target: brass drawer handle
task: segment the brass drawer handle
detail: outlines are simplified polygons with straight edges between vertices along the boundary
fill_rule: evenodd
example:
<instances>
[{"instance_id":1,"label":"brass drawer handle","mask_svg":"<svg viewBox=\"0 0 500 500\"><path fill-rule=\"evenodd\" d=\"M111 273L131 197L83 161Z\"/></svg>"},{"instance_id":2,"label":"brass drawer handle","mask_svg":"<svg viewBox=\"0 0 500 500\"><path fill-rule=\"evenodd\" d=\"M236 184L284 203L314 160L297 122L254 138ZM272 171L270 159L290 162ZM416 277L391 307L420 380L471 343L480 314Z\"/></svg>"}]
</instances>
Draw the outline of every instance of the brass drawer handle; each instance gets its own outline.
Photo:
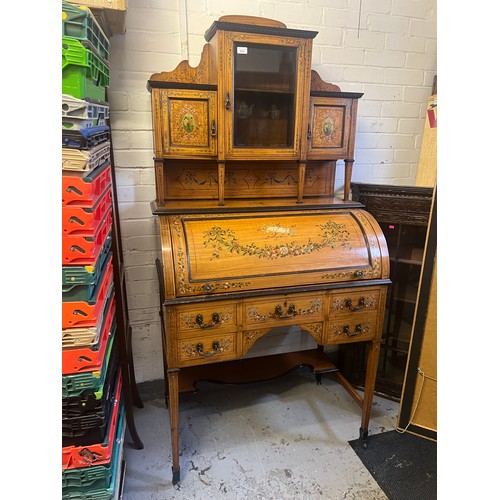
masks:
<instances>
[{"instance_id":1,"label":"brass drawer handle","mask_svg":"<svg viewBox=\"0 0 500 500\"><path fill-rule=\"evenodd\" d=\"M210 133L212 137L215 137L216 135L216 125L215 120L212 120L211 125L211 129Z\"/></svg>"},{"instance_id":2,"label":"brass drawer handle","mask_svg":"<svg viewBox=\"0 0 500 500\"><path fill-rule=\"evenodd\" d=\"M356 277L360 278L363 277L364 273L363 271L359 270L354 273Z\"/></svg>"},{"instance_id":3,"label":"brass drawer handle","mask_svg":"<svg viewBox=\"0 0 500 500\"><path fill-rule=\"evenodd\" d=\"M226 93L225 108L229 110L231 107L230 99L230 95L229 92Z\"/></svg>"},{"instance_id":4,"label":"brass drawer handle","mask_svg":"<svg viewBox=\"0 0 500 500\"><path fill-rule=\"evenodd\" d=\"M212 314L212 321L209 323L204 323L203 320L203 315L199 313L196 317L196 322L200 328L211 328L220 324L221 323L219 314L215 312L215 313Z\"/></svg>"},{"instance_id":5,"label":"brass drawer handle","mask_svg":"<svg viewBox=\"0 0 500 500\"><path fill-rule=\"evenodd\" d=\"M352 301L350 298L346 299L346 307L350 309L352 311L356 311L362 309L366 307L365 298L361 296L358 302L358 306L354 306L352 305Z\"/></svg>"},{"instance_id":6,"label":"brass drawer handle","mask_svg":"<svg viewBox=\"0 0 500 500\"><path fill-rule=\"evenodd\" d=\"M219 350L219 341L215 340L212 345L212 349L214 349L210 352L204 352L203 349L203 345L202 343L198 343L196 347L198 354L202 356L209 357L210 357L216 354Z\"/></svg>"},{"instance_id":7,"label":"brass drawer handle","mask_svg":"<svg viewBox=\"0 0 500 500\"><path fill-rule=\"evenodd\" d=\"M296 315L295 308L294 304L290 304L287 310L287 313L284 313L284 309L281 305L277 305L275 308L274 318L279 319L288 319L293 317ZM286 303L284 305L286 308Z\"/></svg>"},{"instance_id":8,"label":"brass drawer handle","mask_svg":"<svg viewBox=\"0 0 500 500\"><path fill-rule=\"evenodd\" d=\"M353 337L358 336L362 334L362 325L360 324L356 324L354 332L351 332L350 329L349 325L344 325L343 329L343 333L350 337Z\"/></svg>"}]
</instances>

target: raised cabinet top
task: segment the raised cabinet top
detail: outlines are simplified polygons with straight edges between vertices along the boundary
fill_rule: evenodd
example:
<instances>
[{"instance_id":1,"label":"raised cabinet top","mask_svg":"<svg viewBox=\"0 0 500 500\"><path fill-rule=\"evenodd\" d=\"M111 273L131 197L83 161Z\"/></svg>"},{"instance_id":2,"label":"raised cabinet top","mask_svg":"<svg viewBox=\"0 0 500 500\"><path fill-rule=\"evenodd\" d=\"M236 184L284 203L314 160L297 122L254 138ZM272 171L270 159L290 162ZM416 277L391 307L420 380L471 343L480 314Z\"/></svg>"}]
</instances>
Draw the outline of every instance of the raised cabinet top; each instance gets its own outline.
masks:
<instances>
[{"instance_id":1,"label":"raised cabinet top","mask_svg":"<svg viewBox=\"0 0 500 500\"><path fill-rule=\"evenodd\" d=\"M318 32L288 28L281 22L265 18L232 15L220 17L205 33L206 42L198 67L191 67L185 59L173 70L152 74L147 83L151 93L157 194L156 207L167 207L169 201L215 200L223 207L227 200L284 199L283 207L293 198L300 204L307 198L333 199L335 191L335 161L344 159L346 167L346 192L349 192L354 149L357 102L362 93L342 92L337 85L323 81L317 72L311 69L312 43Z\"/></svg>"},{"instance_id":2,"label":"raised cabinet top","mask_svg":"<svg viewBox=\"0 0 500 500\"><path fill-rule=\"evenodd\" d=\"M284 23L272 19L252 16L223 16L213 23L209 29L205 33L205 40L209 42L218 31L227 31L262 34L284 37L306 38L313 39L319 33L316 31L312 31L292 29L288 29Z\"/></svg>"}]
</instances>

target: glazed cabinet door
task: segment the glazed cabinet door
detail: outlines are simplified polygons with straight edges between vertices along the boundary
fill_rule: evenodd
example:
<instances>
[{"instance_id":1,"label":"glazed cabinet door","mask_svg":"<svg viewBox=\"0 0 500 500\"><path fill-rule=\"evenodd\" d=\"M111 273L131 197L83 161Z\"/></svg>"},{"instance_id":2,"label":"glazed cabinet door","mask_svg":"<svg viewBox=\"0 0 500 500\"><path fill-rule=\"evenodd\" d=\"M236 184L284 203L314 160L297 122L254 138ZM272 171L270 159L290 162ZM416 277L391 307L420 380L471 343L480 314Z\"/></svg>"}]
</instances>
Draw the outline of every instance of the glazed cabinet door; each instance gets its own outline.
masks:
<instances>
[{"instance_id":1,"label":"glazed cabinet door","mask_svg":"<svg viewBox=\"0 0 500 500\"><path fill-rule=\"evenodd\" d=\"M229 32L225 34L224 53L224 69L220 77L219 86L222 91L219 97L219 108L223 114L224 126L224 150L227 159L298 159L299 153L300 133L302 129L304 110L304 94L305 76L310 65L310 59L307 55L310 49L309 40L273 37L260 34L238 33Z\"/></svg>"},{"instance_id":2,"label":"glazed cabinet door","mask_svg":"<svg viewBox=\"0 0 500 500\"><path fill-rule=\"evenodd\" d=\"M217 125L216 102L217 93L212 91L169 89L153 89L152 95L153 103L154 136L155 144L155 154L157 158L175 157L179 158L202 157L214 157L217 153Z\"/></svg>"},{"instance_id":3,"label":"glazed cabinet door","mask_svg":"<svg viewBox=\"0 0 500 500\"><path fill-rule=\"evenodd\" d=\"M308 151L307 155L308 159L340 159L351 158L354 150L354 121L356 114L356 110L352 108L357 105L357 101L350 99L327 97L319 97L313 96L310 101L310 106L308 128L307 134L308 140Z\"/></svg>"}]
</instances>

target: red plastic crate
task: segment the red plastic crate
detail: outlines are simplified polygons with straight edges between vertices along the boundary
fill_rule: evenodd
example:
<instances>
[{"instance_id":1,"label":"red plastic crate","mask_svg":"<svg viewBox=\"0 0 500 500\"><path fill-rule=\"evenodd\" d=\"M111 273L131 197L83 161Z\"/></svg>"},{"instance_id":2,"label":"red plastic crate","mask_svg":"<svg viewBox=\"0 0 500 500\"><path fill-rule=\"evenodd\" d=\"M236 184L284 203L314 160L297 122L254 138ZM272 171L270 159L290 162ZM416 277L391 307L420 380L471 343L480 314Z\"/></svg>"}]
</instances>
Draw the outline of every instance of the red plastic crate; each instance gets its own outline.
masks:
<instances>
[{"instance_id":1,"label":"red plastic crate","mask_svg":"<svg viewBox=\"0 0 500 500\"><path fill-rule=\"evenodd\" d=\"M115 445L119 445L122 436L117 434L117 426L120 415L121 399L122 375L120 370L113 405L113 410L110 419L110 423L108 431L103 443L97 443L92 445L82 446L76 446L74 445L62 448L62 469L64 470L108 464L111 460L113 450Z\"/></svg>"},{"instance_id":2,"label":"red plastic crate","mask_svg":"<svg viewBox=\"0 0 500 500\"><path fill-rule=\"evenodd\" d=\"M106 317L104 318L99 340L96 346L92 346L76 348L62 348L62 375L69 375L79 373L100 370L105 356L107 344L112 328L115 316L116 306L114 291L110 301L110 305Z\"/></svg>"},{"instance_id":3,"label":"red plastic crate","mask_svg":"<svg viewBox=\"0 0 500 500\"><path fill-rule=\"evenodd\" d=\"M90 235L94 234L103 218L112 204L112 200L111 187L109 186L107 190L98 200L92 208L74 206L72 205L62 207L62 220L63 236L68 234L81 235Z\"/></svg>"},{"instance_id":4,"label":"red plastic crate","mask_svg":"<svg viewBox=\"0 0 500 500\"><path fill-rule=\"evenodd\" d=\"M90 265L94 264L112 227L112 211L110 207L107 213L103 218L100 225L93 236L81 235L65 235L62 239L62 266L73 265Z\"/></svg>"},{"instance_id":5,"label":"red plastic crate","mask_svg":"<svg viewBox=\"0 0 500 500\"><path fill-rule=\"evenodd\" d=\"M91 208L111 184L111 171L110 162L89 173L79 172L67 172L63 171L62 178L62 206L68 205Z\"/></svg>"},{"instance_id":6,"label":"red plastic crate","mask_svg":"<svg viewBox=\"0 0 500 500\"><path fill-rule=\"evenodd\" d=\"M98 290L94 305L83 301L71 302L62 302L62 328L83 327L96 326L100 315L103 314L107 296L111 293L110 289L113 285L113 260L110 259Z\"/></svg>"}]
</instances>

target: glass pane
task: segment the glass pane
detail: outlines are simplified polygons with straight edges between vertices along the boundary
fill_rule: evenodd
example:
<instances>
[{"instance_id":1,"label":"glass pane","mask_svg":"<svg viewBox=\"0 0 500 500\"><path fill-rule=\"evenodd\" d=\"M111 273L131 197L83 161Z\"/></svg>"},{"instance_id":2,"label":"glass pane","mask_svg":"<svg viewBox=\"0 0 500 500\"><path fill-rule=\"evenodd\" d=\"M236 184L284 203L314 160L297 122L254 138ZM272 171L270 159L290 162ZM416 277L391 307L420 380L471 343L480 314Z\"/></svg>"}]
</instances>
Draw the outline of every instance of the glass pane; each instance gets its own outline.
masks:
<instances>
[{"instance_id":1,"label":"glass pane","mask_svg":"<svg viewBox=\"0 0 500 500\"><path fill-rule=\"evenodd\" d=\"M288 148L293 146L295 119L297 48L280 46L237 42L234 47L234 64L233 73L234 77L233 138L233 147L272 148Z\"/></svg>"}]
</instances>

